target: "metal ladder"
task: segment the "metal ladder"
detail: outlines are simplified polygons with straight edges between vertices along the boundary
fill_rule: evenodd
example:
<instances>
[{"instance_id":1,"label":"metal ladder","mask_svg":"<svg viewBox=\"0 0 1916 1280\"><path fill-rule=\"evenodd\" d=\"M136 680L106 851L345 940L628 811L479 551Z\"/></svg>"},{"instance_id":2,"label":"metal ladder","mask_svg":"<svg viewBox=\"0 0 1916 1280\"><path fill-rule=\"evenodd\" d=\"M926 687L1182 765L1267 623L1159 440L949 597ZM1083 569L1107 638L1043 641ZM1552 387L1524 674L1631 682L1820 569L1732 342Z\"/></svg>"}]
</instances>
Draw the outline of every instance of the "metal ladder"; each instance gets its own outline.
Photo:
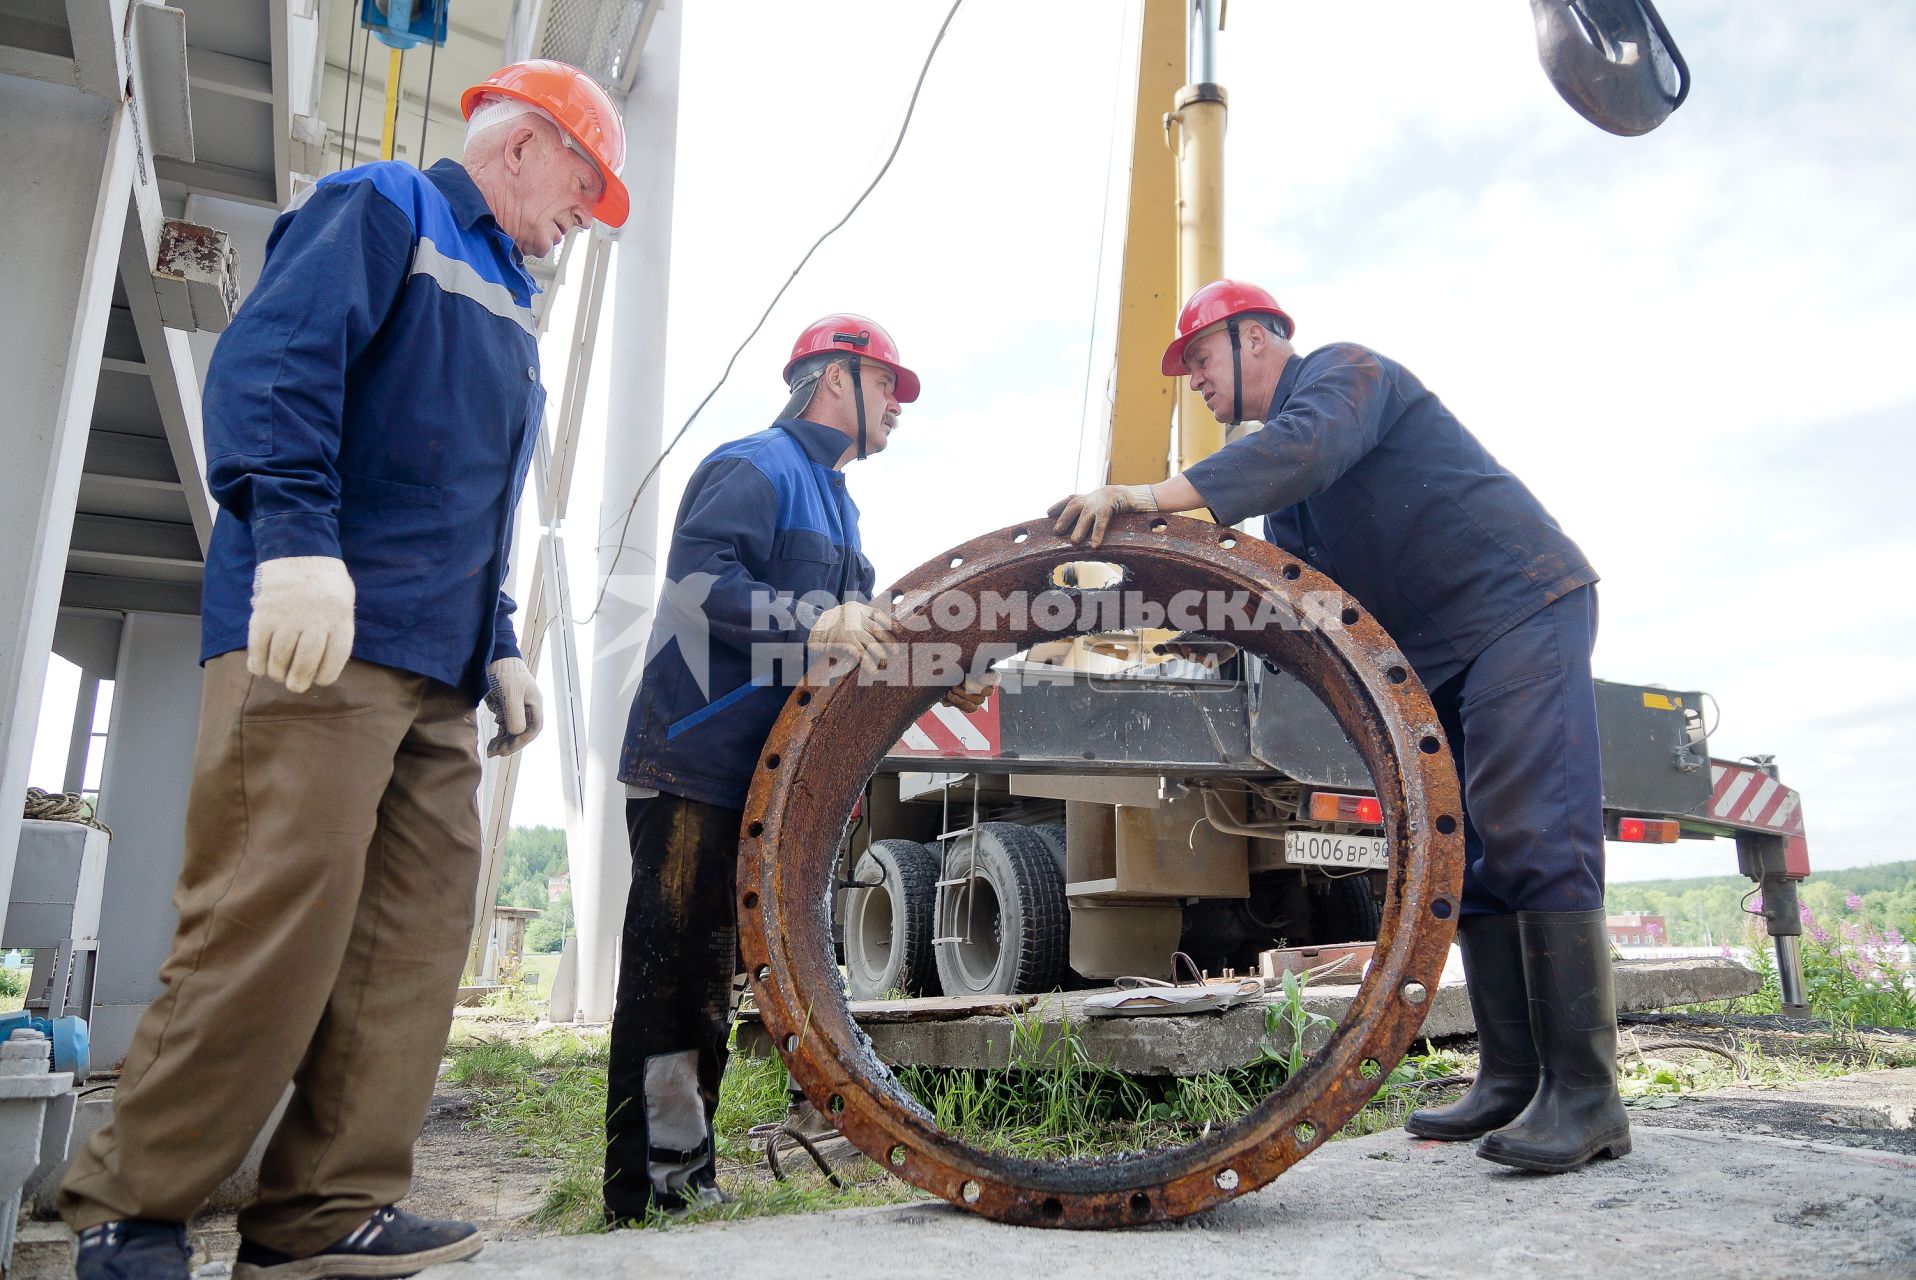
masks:
<instances>
[{"instance_id":1,"label":"metal ladder","mask_svg":"<svg viewBox=\"0 0 1916 1280\"><path fill-rule=\"evenodd\" d=\"M970 775L972 783L970 823L965 827L952 829L950 815L950 780L942 784L941 832L937 838L940 874L935 884L934 911L934 929L945 922L948 890L961 886L969 886L977 877L977 851L978 833L982 824L979 817L980 774L974 773ZM947 879L943 873L947 840L969 837L969 859L965 875ZM971 940L969 933L971 912L967 911L964 924L965 932L943 936L933 936L933 947L949 943L968 944Z\"/></svg>"}]
</instances>

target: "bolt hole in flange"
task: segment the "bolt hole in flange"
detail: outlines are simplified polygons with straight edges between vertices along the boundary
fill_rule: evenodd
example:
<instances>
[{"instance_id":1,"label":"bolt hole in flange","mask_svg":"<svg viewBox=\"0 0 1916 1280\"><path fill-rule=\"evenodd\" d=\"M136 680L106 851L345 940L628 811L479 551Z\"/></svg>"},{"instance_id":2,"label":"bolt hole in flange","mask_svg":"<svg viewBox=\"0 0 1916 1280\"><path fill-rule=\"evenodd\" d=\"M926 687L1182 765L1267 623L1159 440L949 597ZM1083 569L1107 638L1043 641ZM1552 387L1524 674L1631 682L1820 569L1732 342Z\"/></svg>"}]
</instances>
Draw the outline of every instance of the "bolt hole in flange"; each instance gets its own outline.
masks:
<instances>
[{"instance_id":1,"label":"bolt hole in flange","mask_svg":"<svg viewBox=\"0 0 1916 1280\"><path fill-rule=\"evenodd\" d=\"M779 1038L792 1077L858 1148L904 1180L1000 1220L1039 1226L1088 1227L1179 1219L1267 1183L1342 1127L1375 1089L1349 1089L1348 1079L1386 1074L1415 1040L1455 924L1432 904L1452 907L1461 889L1461 835L1433 820L1461 812L1452 759L1425 727L1438 723L1425 692L1402 671L1400 652L1376 626L1339 628L1334 615L1319 625L1227 628L1222 638L1291 676L1323 704L1362 758L1391 822L1385 905L1376 947L1345 1023L1282 1090L1200 1143L1110 1159L1035 1161L997 1154L936 1127L890 1074L852 1018L826 931L836 860L853 805L881 758L937 696L934 690L846 680L802 687L775 724L748 800L739 870L740 948L750 974L761 1017ZM1022 623L989 634L941 620L931 604L945 591L1027 593L1070 563L1107 563L1118 569L1127 594L1162 606L1187 589L1270 597L1280 618L1314 618L1327 580L1313 573L1307 592L1300 568L1270 545L1180 517L1119 517L1096 562L1073 561L1076 546L1011 528L964 544L902 579L892 593L915 642L956 643L961 666L989 643L1020 651L1061 634Z\"/></svg>"}]
</instances>

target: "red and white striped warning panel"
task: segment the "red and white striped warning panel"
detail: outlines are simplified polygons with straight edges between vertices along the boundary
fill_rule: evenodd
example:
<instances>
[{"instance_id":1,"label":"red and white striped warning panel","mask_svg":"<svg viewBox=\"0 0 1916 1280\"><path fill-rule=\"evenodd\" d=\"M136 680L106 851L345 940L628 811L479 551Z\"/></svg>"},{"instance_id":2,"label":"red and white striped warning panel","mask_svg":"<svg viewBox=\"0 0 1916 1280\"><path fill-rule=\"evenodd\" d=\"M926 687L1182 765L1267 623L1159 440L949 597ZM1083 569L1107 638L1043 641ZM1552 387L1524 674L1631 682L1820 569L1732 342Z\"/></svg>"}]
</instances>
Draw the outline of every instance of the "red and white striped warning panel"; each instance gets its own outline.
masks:
<instances>
[{"instance_id":1,"label":"red and white striped warning panel","mask_svg":"<svg viewBox=\"0 0 1916 1280\"><path fill-rule=\"evenodd\" d=\"M1790 835L1786 865L1792 874L1807 875L1809 870L1801 795L1761 770L1750 765L1712 760L1712 794L1708 808L1709 816L1727 823L1775 831Z\"/></svg>"},{"instance_id":2,"label":"red and white striped warning panel","mask_svg":"<svg viewBox=\"0 0 1916 1280\"><path fill-rule=\"evenodd\" d=\"M975 713L967 714L944 704L935 705L911 724L887 755L894 757L913 757L931 759L956 758L996 758L1001 752L1001 733L998 696L994 692Z\"/></svg>"}]
</instances>

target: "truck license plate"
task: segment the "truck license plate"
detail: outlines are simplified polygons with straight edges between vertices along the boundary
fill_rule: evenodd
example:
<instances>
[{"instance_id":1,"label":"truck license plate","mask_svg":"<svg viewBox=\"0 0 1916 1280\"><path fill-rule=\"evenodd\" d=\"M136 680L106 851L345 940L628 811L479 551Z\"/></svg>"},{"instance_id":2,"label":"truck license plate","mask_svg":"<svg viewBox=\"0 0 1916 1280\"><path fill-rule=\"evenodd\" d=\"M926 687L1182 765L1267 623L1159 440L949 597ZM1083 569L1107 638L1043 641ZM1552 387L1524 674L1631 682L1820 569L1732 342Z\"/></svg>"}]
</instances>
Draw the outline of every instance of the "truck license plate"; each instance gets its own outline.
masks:
<instances>
[{"instance_id":1,"label":"truck license plate","mask_svg":"<svg viewBox=\"0 0 1916 1280\"><path fill-rule=\"evenodd\" d=\"M1388 843L1384 837L1351 835L1304 831L1285 832L1285 856L1288 863L1348 868L1387 869L1389 865Z\"/></svg>"}]
</instances>

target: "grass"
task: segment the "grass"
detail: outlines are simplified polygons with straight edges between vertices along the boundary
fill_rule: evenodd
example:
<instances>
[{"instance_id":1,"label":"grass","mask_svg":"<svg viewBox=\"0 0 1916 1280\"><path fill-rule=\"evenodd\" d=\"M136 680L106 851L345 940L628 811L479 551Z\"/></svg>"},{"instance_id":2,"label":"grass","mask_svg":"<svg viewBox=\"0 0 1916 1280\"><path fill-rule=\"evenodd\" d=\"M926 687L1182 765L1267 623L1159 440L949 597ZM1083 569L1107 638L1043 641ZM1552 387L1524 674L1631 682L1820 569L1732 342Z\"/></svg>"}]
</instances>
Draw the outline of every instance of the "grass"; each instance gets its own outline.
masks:
<instances>
[{"instance_id":1,"label":"grass","mask_svg":"<svg viewBox=\"0 0 1916 1280\"><path fill-rule=\"evenodd\" d=\"M557 1161L557 1173L532 1223L542 1229L567 1233L602 1231L600 1186L603 1166L608 1048L606 1035L554 1030L523 1038L465 1033L450 1046L443 1081L467 1090L474 1102L474 1126L506 1139L517 1153ZM846 1189L834 1188L804 1160L788 1161L789 1179L776 1182L764 1171L747 1135L753 1126L782 1119L788 1106L787 1077L780 1060L734 1055L722 1082L715 1124L719 1173L730 1202L676 1220L655 1214L644 1226L659 1229L690 1223L901 1202L923 1196L866 1161L839 1171Z\"/></svg>"},{"instance_id":2,"label":"grass","mask_svg":"<svg viewBox=\"0 0 1916 1280\"><path fill-rule=\"evenodd\" d=\"M1329 1030L1329 1021L1303 1007L1302 988L1294 985L1267 1012L1260 1058L1240 1068L1180 1078L1131 1077L1094 1060L1074 1026L1046 1027L1034 1019L1016 1020L1009 1065L999 1070L903 1067L896 1078L945 1131L987 1151L1044 1159L1084 1158L1182 1145L1241 1119L1306 1064L1305 1045ZM523 1154L555 1160L558 1173L533 1223L547 1231L600 1231L607 1038L558 1028L523 1037L477 1034L462 1025L443 1078L472 1094L476 1126L506 1138ZM786 1161L787 1180L771 1179L749 1130L784 1117L789 1098L787 1073L778 1059L733 1055L722 1083L715 1126L720 1179L730 1201L675 1221L655 1215L646 1228L910 1201L924 1196L864 1158L838 1167L845 1188L832 1187L801 1155ZM1795 1041L1805 1052L1778 1053L1760 1034L1724 1038L1717 1052L1665 1045L1683 1033L1667 1028L1624 1028L1619 1079L1627 1105L1652 1108L1675 1105L1682 1095L1731 1085L1778 1087L1870 1068L1916 1064L1916 1047L1896 1051L1840 1027L1823 1041ZM1333 1138L1364 1136L1397 1128L1416 1107L1441 1104L1461 1091L1476 1068L1475 1055L1426 1043L1387 1072L1374 1071L1375 1095Z\"/></svg>"}]
</instances>

